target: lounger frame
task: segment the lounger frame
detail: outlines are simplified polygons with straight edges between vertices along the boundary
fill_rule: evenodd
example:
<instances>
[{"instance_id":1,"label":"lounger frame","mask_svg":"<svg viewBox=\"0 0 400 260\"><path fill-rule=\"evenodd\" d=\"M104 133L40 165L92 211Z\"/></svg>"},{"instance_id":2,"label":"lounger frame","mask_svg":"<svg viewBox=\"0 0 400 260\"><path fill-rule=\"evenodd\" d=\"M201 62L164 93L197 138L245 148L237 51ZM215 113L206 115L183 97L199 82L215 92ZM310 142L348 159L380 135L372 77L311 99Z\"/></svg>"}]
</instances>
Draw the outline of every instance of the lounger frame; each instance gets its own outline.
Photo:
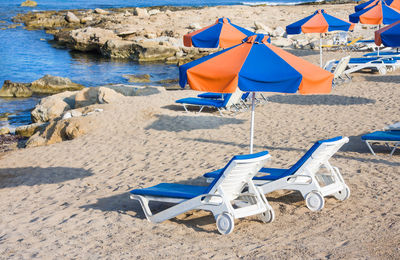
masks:
<instances>
[{"instance_id":1,"label":"lounger frame","mask_svg":"<svg viewBox=\"0 0 400 260\"><path fill-rule=\"evenodd\" d=\"M266 161L271 157L267 154L257 158L233 160L228 164L220 178L214 184L209 193L200 195L191 199L185 199L169 197L135 195L131 195L131 198L139 201L148 220L155 223L159 223L177 216L190 210L205 210L213 213L219 232L223 234L228 234L232 232L234 227L234 219L260 214L261 221L269 222L274 220L274 213L272 208L265 197L255 185L252 180L254 176L262 167ZM157 201L177 204L167 209L155 214L151 210L149 206L149 201Z\"/></svg>"},{"instance_id":2,"label":"lounger frame","mask_svg":"<svg viewBox=\"0 0 400 260\"><path fill-rule=\"evenodd\" d=\"M372 147L372 145L380 143L384 143L385 146L390 150L391 150L390 155L391 157L399 146L400 148L400 142L398 141L379 140L364 140L364 141L371 152L374 156L377 156ZM391 146L392 144L392 148Z\"/></svg>"}]
</instances>

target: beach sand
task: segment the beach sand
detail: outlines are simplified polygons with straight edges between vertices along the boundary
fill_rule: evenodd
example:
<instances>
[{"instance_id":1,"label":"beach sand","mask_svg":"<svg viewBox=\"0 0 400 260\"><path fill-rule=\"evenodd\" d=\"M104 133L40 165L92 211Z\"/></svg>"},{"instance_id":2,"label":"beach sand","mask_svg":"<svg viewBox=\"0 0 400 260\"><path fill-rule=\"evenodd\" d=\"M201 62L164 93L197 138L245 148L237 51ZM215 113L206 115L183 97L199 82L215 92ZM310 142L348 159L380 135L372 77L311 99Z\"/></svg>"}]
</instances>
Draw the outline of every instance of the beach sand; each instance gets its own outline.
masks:
<instances>
[{"instance_id":1,"label":"beach sand","mask_svg":"<svg viewBox=\"0 0 400 260\"><path fill-rule=\"evenodd\" d=\"M192 90L162 91L156 95L140 97L125 97L117 103L98 106L103 112L90 115L95 130L77 139L47 146L24 149L4 153L0 159L0 259L19 258L57 259L64 258L93 259L97 258L116 259L141 258L203 258L226 259L236 258L347 259L395 259L400 257L400 157L398 152L391 158L385 149L377 149L379 155L374 158L359 136L400 120L400 71L385 74L355 73L351 82L338 86L328 95L285 95L268 93L269 103L256 106L255 131L255 152L268 150L273 158L266 167L288 167L295 163L315 141L340 135L349 137L350 141L331 159L331 163L340 169L351 192L351 198L342 202L330 197L326 198L324 210L317 212L310 212L300 194L285 190L266 195L276 214L276 221L265 225L255 217L236 220L233 233L226 236L219 235L212 214L204 211L191 211L159 224L154 224L147 221L138 202L128 199L130 189L151 186L164 181L199 185L207 185L201 174L223 167L233 155L248 153L250 112L218 116L218 112L208 110L200 114L184 113L182 107L174 104L175 99L198 95ZM318 65L319 57L317 51L296 51L295 53ZM344 52L327 52L323 59L339 58L349 54ZM159 204L155 204L155 208L164 208ZM350 53L355 57L361 53Z\"/></svg>"}]
</instances>

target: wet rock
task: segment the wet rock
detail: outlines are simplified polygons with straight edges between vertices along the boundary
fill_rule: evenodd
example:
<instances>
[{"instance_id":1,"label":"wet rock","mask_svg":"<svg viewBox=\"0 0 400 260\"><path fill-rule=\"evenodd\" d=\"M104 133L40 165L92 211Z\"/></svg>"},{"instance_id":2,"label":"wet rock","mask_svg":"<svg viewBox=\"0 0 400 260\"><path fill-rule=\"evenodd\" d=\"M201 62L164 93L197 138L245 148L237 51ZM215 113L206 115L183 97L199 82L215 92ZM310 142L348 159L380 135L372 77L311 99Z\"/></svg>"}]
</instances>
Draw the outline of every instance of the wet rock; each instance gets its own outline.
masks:
<instances>
[{"instance_id":1,"label":"wet rock","mask_svg":"<svg viewBox=\"0 0 400 260\"><path fill-rule=\"evenodd\" d=\"M31 83L31 89L34 93L47 94L52 94L61 92L66 91L70 91L79 90L84 88L85 87L79 84L75 83L74 84L71 80L67 78L57 76L45 75L45 76Z\"/></svg>"},{"instance_id":2,"label":"wet rock","mask_svg":"<svg viewBox=\"0 0 400 260\"><path fill-rule=\"evenodd\" d=\"M0 97L28 97L32 96L32 92L29 88L30 84L28 83L18 83L12 82L8 80L5 80L3 85L1 89L0 90Z\"/></svg>"},{"instance_id":3,"label":"wet rock","mask_svg":"<svg viewBox=\"0 0 400 260\"><path fill-rule=\"evenodd\" d=\"M80 23L80 19L73 13L71 12L67 12L66 16L65 17L66 21L68 21L70 23Z\"/></svg>"},{"instance_id":4,"label":"wet rock","mask_svg":"<svg viewBox=\"0 0 400 260\"><path fill-rule=\"evenodd\" d=\"M46 97L41 100L39 104L35 106L35 107L31 113L31 117L33 122L47 122L50 120L61 116L65 111L70 110L75 107L75 96L77 92L66 91L61 93Z\"/></svg>"},{"instance_id":5,"label":"wet rock","mask_svg":"<svg viewBox=\"0 0 400 260\"><path fill-rule=\"evenodd\" d=\"M147 9L141 8L136 7L133 12L134 15L140 17L145 18L149 17L149 13L148 13Z\"/></svg>"},{"instance_id":6,"label":"wet rock","mask_svg":"<svg viewBox=\"0 0 400 260\"><path fill-rule=\"evenodd\" d=\"M37 2L30 0L26 0L25 2L21 3L21 6L28 7L33 7L37 6Z\"/></svg>"},{"instance_id":7,"label":"wet rock","mask_svg":"<svg viewBox=\"0 0 400 260\"><path fill-rule=\"evenodd\" d=\"M98 8L94 9L94 11L95 13L104 15L109 14L109 12L105 10Z\"/></svg>"},{"instance_id":8,"label":"wet rock","mask_svg":"<svg viewBox=\"0 0 400 260\"><path fill-rule=\"evenodd\" d=\"M135 75L126 74L122 76L127 79L128 79L129 82L141 83L145 83L150 82L150 78L151 76L149 74Z\"/></svg>"},{"instance_id":9,"label":"wet rock","mask_svg":"<svg viewBox=\"0 0 400 260\"><path fill-rule=\"evenodd\" d=\"M4 128L0 128L0 135L5 135L10 133L10 129L6 127L2 127Z\"/></svg>"},{"instance_id":10,"label":"wet rock","mask_svg":"<svg viewBox=\"0 0 400 260\"><path fill-rule=\"evenodd\" d=\"M84 17L80 19L80 23L85 24L86 24L90 23L94 20L92 16L87 16L85 17Z\"/></svg>"},{"instance_id":11,"label":"wet rock","mask_svg":"<svg viewBox=\"0 0 400 260\"><path fill-rule=\"evenodd\" d=\"M35 124L26 125L17 127L15 130L15 134L24 137L30 137L36 133L38 131L43 131L44 129L48 124L49 123L33 123Z\"/></svg>"},{"instance_id":12,"label":"wet rock","mask_svg":"<svg viewBox=\"0 0 400 260\"><path fill-rule=\"evenodd\" d=\"M134 45L135 43L131 41L112 39L113 40L108 40L102 47L100 51L101 51L102 55L107 57L114 58L122 58L135 59L135 54Z\"/></svg>"},{"instance_id":13,"label":"wet rock","mask_svg":"<svg viewBox=\"0 0 400 260\"><path fill-rule=\"evenodd\" d=\"M154 41L143 41L139 43L137 43L132 45L134 52L133 56L135 60L140 61L146 62L153 61L164 61L168 58L174 56L179 50L179 48L174 46L168 46L168 44L162 42Z\"/></svg>"}]
</instances>

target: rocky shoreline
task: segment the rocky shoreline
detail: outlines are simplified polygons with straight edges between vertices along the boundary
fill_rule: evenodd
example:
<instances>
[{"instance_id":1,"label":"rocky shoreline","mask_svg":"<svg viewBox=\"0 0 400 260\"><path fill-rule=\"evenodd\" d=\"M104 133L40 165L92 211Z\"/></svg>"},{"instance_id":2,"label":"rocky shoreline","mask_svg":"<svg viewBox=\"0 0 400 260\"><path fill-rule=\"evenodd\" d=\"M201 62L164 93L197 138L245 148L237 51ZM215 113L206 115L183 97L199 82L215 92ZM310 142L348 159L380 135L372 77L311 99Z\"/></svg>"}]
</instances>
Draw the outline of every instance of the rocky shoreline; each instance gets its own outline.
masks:
<instances>
[{"instance_id":1,"label":"rocky shoreline","mask_svg":"<svg viewBox=\"0 0 400 260\"><path fill-rule=\"evenodd\" d=\"M84 52L94 52L108 58L129 59L140 62L164 62L170 64L182 64L217 51L216 49L189 48L183 46L182 37L189 32L199 29L212 23L219 17L231 17L233 22L257 33L265 33L273 37L273 44L282 47L290 47L306 49L313 49L318 48L319 38L315 35L287 36L283 27L294 20L289 9L293 9L293 6L231 6L199 7L164 7L137 8L122 8L86 10L73 10L30 12L18 15L12 19L15 23L24 23L26 30L44 30L55 37L53 42L56 46ZM264 13L279 16L279 24L269 21L265 22ZM326 8L322 3L314 3L304 8ZM340 8L334 8L338 10L330 14L341 16ZM300 14L304 16L304 11Z\"/></svg>"}]
</instances>

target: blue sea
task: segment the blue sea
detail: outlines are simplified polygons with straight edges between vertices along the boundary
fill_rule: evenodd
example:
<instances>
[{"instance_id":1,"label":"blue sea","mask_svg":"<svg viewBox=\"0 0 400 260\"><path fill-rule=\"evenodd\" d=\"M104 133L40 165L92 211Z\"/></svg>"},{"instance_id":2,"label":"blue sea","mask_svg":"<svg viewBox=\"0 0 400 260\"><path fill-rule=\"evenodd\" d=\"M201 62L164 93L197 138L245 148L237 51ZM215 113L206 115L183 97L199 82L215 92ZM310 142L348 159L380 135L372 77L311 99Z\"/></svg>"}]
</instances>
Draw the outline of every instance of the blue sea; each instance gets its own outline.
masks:
<instances>
[{"instance_id":1,"label":"blue sea","mask_svg":"<svg viewBox=\"0 0 400 260\"><path fill-rule=\"evenodd\" d=\"M0 87L6 79L16 82L31 82L47 74L69 78L74 82L89 86L93 86L112 83L128 83L121 75L125 74L150 74L153 81L178 77L178 69L175 65L155 64L141 64L131 61L112 60L103 58L97 55L70 51L63 49L58 49L51 46L52 35L48 35L43 31L27 31L21 26L13 29L0 30ZM164 5L179 6L205 6L243 4L248 5L264 4L277 5L275 4L289 5L303 3L309 0L285 0L255 1L249 0L245 1L229 0L198 0L190 2L183 0L66 0L36 0L39 6L32 8L19 6L25 0L0 0L0 21L6 21L0 24L0 28L7 27L12 24L11 20L17 13L46 10L83 9L106 8L160 6ZM8 99L0 98L0 128L6 126L12 128L30 123L30 112L41 99L37 97L21 99ZM5 114L9 115L7 119L1 119Z\"/></svg>"}]
</instances>

